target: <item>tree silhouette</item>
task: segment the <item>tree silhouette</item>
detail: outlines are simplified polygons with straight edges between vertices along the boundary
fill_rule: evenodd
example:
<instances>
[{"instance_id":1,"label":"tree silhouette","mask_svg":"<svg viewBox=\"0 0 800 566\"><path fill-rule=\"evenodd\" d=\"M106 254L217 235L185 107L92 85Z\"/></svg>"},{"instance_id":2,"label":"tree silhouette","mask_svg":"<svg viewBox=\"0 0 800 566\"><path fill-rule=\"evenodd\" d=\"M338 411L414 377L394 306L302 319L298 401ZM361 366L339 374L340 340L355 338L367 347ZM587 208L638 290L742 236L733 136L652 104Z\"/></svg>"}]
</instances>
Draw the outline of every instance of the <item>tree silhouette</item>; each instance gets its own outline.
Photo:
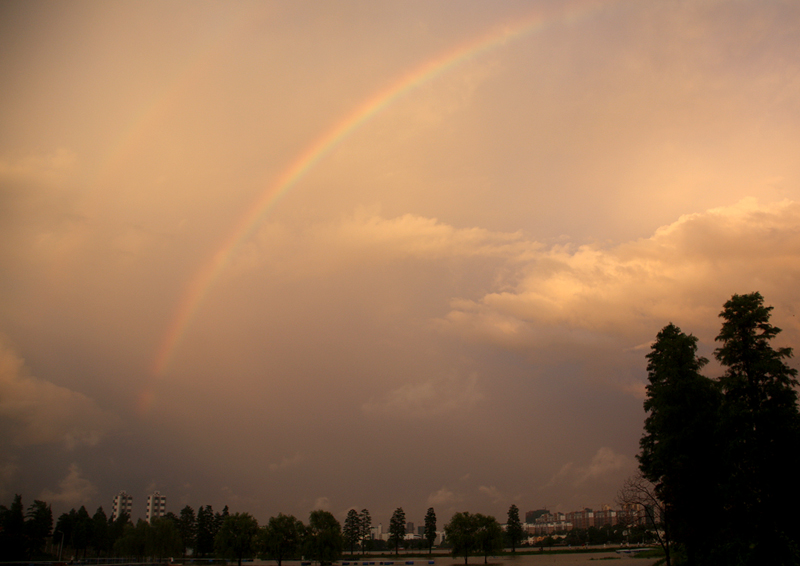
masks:
<instances>
[{"instance_id":1,"label":"tree silhouette","mask_svg":"<svg viewBox=\"0 0 800 566\"><path fill-rule=\"evenodd\" d=\"M390 535L389 539L390 543L394 545L396 555L399 554L399 546L401 541L404 540L406 527L406 523L405 514L402 508L398 507L394 512L390 520L389 531Z\"/></svg>"}]
</instances>

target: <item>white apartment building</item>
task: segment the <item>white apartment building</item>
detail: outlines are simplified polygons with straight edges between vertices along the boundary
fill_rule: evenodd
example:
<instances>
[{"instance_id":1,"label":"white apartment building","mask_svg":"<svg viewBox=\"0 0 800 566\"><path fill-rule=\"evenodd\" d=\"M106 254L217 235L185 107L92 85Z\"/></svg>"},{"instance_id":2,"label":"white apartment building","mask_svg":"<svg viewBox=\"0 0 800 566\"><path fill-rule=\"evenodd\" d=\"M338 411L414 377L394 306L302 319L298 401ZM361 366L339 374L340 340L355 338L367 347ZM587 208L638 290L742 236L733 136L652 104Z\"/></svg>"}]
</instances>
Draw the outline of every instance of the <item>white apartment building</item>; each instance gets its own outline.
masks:
<instances>
[{"instance_id":1,"label":"white apartment building","mask_svg":"<svg viewBox=\"0 0 800 566\"><path fill-rule=\"evenodd\" d=\"M122 490L114 499L112 508L111 521L116 520L122 513L126 513L129 517L132 516L132 503L133 497Z\"/></svg>"},{"instance_id":2,"label":"white apartment building","mask_svg":"<svg viewBox=\"0 0 800 566\"><path fill-rule=\"evenodd\" d=\"M146 517L147 522L151 522L153 518L162 517L166 514L166 496L162 495L157 491L147 496Z\"/></svg>"}]
</instances>

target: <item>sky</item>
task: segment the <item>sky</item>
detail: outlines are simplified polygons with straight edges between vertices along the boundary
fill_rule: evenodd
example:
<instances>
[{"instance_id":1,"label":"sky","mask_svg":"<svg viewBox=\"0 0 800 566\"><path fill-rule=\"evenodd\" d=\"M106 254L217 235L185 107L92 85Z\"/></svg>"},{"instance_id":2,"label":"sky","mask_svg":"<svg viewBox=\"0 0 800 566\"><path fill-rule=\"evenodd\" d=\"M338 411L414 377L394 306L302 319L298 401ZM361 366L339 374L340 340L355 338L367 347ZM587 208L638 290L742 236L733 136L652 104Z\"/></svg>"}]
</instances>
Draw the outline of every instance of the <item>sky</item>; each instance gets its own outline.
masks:
<instances>
[{"instance_id":1,"label":"sky","mask_svg":"<svg viewBox=\"0 0 800 566\"><path fill-rule=\"evenodd\" d=\"M797 347L800 330L800 6L794 1L576 1L39 2L0 3L0 305L0 501L45 499L57 515L83 504L92 513L123 489L134 496L133 518L144 516L146 495L158 489L176 514L186 505L252 513L261 523L283 511L304 520L321 507L343 520L349 508L366 509L384 526L397 506L418 525L433 506L442 526L456 510L505 517L509 507L566 511L612 504L624 480L634 473L642 429L647 352L659 329L671 322L698 337L701 354L712 358L723 303L735 293L761 292L782 332L775 345ZM704 371L712 378L722 371L713 361Z\"/></svg>"}]
</instances>

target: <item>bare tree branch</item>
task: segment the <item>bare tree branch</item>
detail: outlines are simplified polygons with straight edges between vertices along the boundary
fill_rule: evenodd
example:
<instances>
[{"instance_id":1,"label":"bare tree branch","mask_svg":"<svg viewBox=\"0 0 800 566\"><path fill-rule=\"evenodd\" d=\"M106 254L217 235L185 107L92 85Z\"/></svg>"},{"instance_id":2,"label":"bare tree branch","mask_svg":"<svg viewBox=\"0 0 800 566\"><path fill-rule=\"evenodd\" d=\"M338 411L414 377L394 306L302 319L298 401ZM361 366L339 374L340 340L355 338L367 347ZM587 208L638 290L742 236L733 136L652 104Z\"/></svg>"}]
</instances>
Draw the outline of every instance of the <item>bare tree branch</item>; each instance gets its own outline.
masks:
<instances>
[{"instance_id":1,"label":"bare tree branch","mask_svg":"<svg viewBox=\"0 0 800 566\"><path fill-rule=\"evenodd\" d=\"M671 566L670 555L670 542L667 510L658 496L656 487L639 472L626 479L616 498L616 502L625 514L621 521L628 526L643 525L652 525L654 534L665 553L665 561L667 566ZM658 528L659 523L663 526L663 530Z\"/></svg>"}]
</instances>

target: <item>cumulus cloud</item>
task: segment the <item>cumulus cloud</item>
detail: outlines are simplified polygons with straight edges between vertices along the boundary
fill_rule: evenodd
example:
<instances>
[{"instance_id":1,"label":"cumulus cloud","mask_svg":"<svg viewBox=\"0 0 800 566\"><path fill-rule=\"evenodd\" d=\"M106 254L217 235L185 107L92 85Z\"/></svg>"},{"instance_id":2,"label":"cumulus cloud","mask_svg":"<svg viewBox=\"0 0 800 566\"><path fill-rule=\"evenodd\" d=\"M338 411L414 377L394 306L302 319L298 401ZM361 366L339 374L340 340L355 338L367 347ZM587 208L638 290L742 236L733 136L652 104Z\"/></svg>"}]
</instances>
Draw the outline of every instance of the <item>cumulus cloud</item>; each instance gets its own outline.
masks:
<instances>
[{"instance_id":1,"label":"cumulus cloud","mask_svg":"<svg viewBox=\"0 0 800 566\"><path fill-rule=\"evenodd\" d=\"M239 274L248 273L268 263L272 273L290 274L299 277L320 272L343 271L356 264L385 265L406 260L424 261L469 259L519 262L533 259L543 247L540 243L526 239L521 231L509 232L493 231L478 227L458 228L437 219L409 213L391 218L383 217L376 208L357 207L353 213L333 220L307 226L292 227L276 222L266 222L260 228L254 239L237 254L232 266L233 272Z\"/></svg>"},{"instance_id":2,"label":"cumulus cloud","mask_svg":"<svg viewBox=\"0 0 800 566\"><path fill-rule=\"evenodd\" d=\"M446 487L443 487L435 492L430 494L427 499L428 506L439 506L446 507L463 501L463 496L454 492Z\"/></svg>"},{"instance_id":3,"label":"cumulus cloud","mask_svg":"<svg viewBox=\"0 0 800 566\"><path fill-rule=\"evenodd\" d=\"M330 510L331 506L330 498L326 496L320 496L314 501L314 505L313 509Z\"/></svg>"},{"instance_id":4,"label":"cumulus cloud","mask_svg":"<svg viewBox=\"0 0 800 566\"><path fill-rule=\"evenodd\" d=\"M431 259L471 256L514 258L521 260L531 256L532 252L541 247L539 243L526 241L521 232L495 232L480 228L458 228L441 222L437 219L408 214L389 219L370 213L361 208L352 216L331 227L336 243L349 248L359 248L365 250L379 250L384 257L392 259L402 256Z\"/></svg>"},{"instance_id":5,"label":"cumulus cloud","mask_svg":"<svg viewBox=\"0 0 800 566\"><path fill-rule=\"evenodd\" d=\"M0 422L6 437L21 446L61 442L68 450L80 445L94 446L117 425L117 418L103 410L90 398L82 394L30 375L22 360L4 338L0 335Z\"/></svg>"},{"instance_id":6,"label":"cumulus cloud","mask_svg":"<svg viewBox=\"0 0 800 566\"><path fill-rule=\"evenodd\" d=\"M734 293L760 290L767 298L795 299L800 270L800 203L788 201L764 205L749 199L734 205L685 216L659 229L650 237L608 248L597 245L555 247L520 265L520 283L512 290L488 293L478 300L454 299L450 313L440 323L441 328L474 338L515 348L566 343L594 343L606 335L636 339L656 321L681 320L704 328L716 322L716 316L724 300Z\"/></svg>"},{"instance_id":7,"label":"cumulus cloud","mask_svg":"<svg viewBox=\"0 0 800 566\"><path fill-rule=\"evenodd\" d=\"M75 506L84 504L92 499L97 494L97 489L92 482L82 476L79 466L75 463L70 465L67 476L59 482L59 490L56 492L46 489L41 493L40 499L50 502L59 502L71 506Z\"/></svg>"}]
</instances>

